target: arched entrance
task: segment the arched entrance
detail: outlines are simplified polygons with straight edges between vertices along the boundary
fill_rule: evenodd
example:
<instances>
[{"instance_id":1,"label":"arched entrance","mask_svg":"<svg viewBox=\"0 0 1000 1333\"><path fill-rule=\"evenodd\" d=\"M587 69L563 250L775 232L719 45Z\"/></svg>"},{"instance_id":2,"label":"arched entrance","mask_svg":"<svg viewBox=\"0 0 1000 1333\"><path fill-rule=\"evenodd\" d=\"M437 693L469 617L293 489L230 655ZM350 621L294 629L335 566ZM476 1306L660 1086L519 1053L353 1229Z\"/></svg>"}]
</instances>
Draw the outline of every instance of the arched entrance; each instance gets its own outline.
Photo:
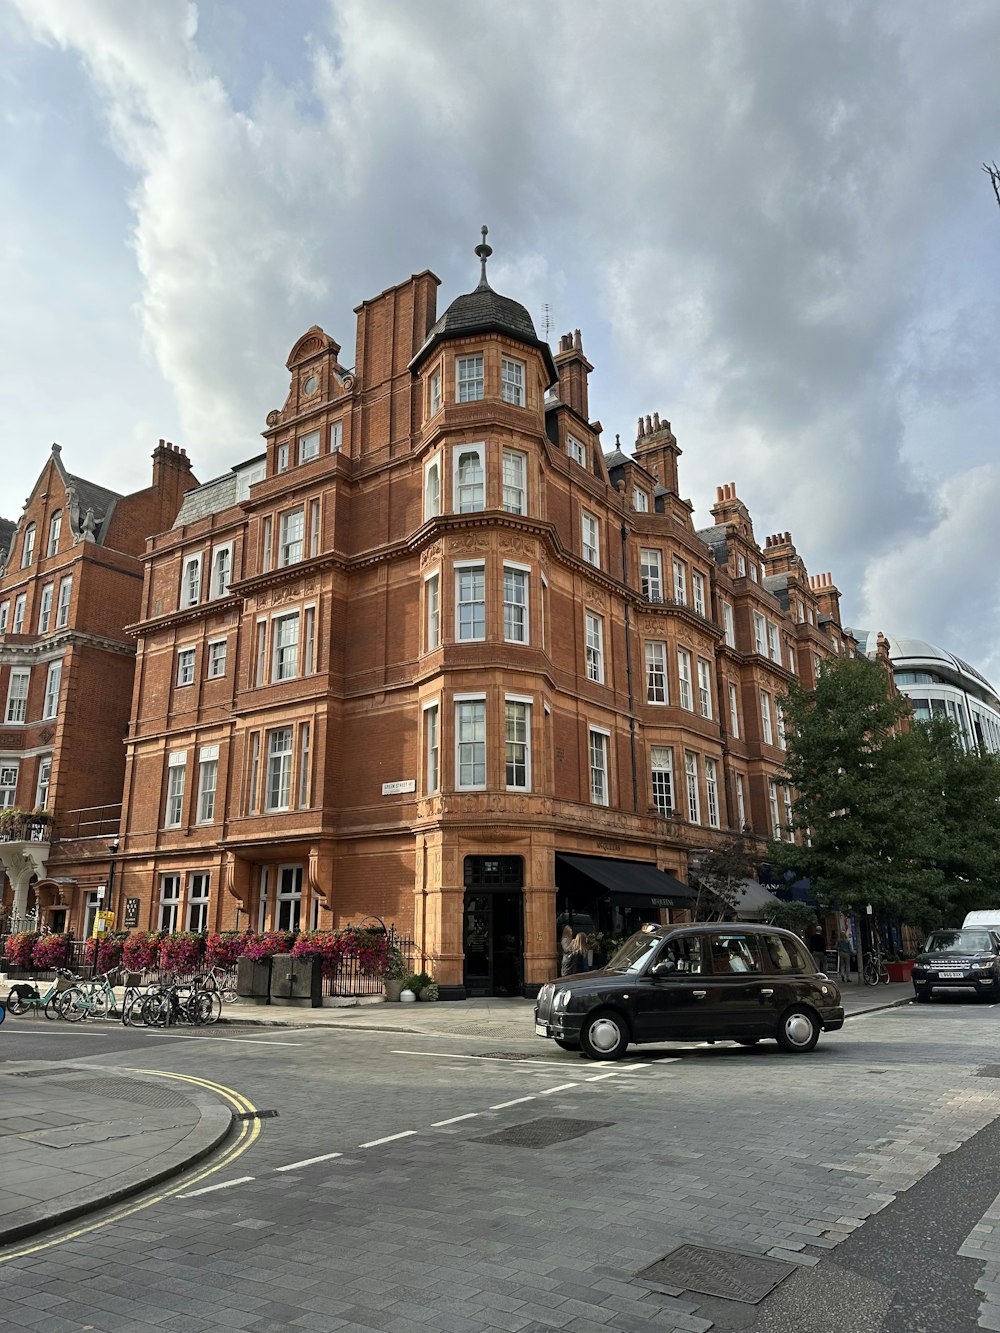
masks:
<instances>
[{"instance_id":1,"label":"arched entrance","mask_svg":"<svg viewBox=\"0 0 1000 1333\"><path fill-rule=\"evenodd\" d=\"M464 985L467 996L519 996L522 992L524 976L523 941L523 859L519 857L495 857L467 856L464 863L464 914L463 921Z\"/></svg>"}]
</instances>

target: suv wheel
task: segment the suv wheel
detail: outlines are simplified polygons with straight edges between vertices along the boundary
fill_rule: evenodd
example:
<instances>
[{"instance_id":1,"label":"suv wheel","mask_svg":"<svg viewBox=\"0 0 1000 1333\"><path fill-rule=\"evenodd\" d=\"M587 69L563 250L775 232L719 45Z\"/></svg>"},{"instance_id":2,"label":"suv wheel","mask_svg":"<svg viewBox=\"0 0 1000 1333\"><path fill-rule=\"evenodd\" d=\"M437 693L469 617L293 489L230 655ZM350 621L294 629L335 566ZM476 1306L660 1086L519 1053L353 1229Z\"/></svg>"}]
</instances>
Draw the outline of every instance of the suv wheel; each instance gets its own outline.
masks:
<instances>
[{"instance_id":1,"label":"suv wheel","mask_svg":"<svg viewBox=\"0 0 1000 1333\"><path fill-rule=\"evenodd\" d=\"M779 1047L784 1051L790 1053L805 1053L810 1051L816 1046L820 1033L820 1024L815 1015L808 1009L797 1007L788 1011L782 1016L776 1036Z\"/></svg>"},{"instance_id":2,"label":"suv wheel","mask_svg":"<svg viewBox=\"0 0 1000 1333\"><path fill-rule=\"evenodd\" d=\"M625 1054L630 1038L628 1027L623 1017L611 1010L601 1010L586 1019L581 1030L580 1044L584 1052L591 1058L601 1060L618 1060Z\"/></svg>"}]
</instances>

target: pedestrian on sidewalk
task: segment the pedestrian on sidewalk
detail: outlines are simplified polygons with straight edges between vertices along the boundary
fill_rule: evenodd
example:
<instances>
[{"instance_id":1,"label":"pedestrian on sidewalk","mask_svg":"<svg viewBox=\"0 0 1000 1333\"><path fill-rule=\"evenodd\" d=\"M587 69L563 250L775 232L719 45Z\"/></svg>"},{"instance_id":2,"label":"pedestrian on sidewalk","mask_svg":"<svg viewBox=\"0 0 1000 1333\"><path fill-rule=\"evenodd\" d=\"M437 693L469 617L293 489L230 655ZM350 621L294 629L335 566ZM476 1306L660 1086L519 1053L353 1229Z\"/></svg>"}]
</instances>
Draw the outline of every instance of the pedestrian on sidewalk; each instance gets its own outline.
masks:
<instances>
[{"instance_id":1,"label":"pedestrian on sidewalk","mask_svg":"<svg viewBox=\"0 0 1000 1333\"><path fill-rule=\"evenodd\" d=\"M825 936L822 925L817 922L810 932L809 948L814 960L817 971L823 972L825 963Z\"/></svg>"},{"instance_id":2,"label":"pedestrian on sidewalk","mask_svg":"<svg viewBox=\"0 0 1000 1333\"><path fill-rule=\"evenodd\" d=\"M587 938L581 931L572 940L570 953L564 964L566 969L561 975L570 976L590 971L589 954L589 943Z\"/></svg>"},{"instance_id":3,"label":"pedestrian on sidewalk","mask_svg":"<svg viewBox=\"0 0 1000 1333\"><path fill-rule=\"evenodd\" d=\"M838 980L849 983L851 979L851 966L852 948L850 940L845 933L840 933L837 943L838 965Z\"/></svg>"}]
</instances>

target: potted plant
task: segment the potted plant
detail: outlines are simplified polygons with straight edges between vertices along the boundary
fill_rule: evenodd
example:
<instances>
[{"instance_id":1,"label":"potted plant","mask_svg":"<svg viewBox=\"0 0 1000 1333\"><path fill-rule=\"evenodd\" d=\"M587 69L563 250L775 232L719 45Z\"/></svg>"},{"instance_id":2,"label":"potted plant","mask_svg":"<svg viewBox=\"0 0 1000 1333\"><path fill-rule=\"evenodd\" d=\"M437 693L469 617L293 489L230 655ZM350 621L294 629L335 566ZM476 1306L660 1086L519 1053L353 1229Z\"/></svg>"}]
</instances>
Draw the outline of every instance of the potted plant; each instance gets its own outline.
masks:
<instances>
[{"instance_id":1,"label":"potted plant","mask_svg":"<svg viewBox=\"0 0 1000 1333\"><path fill-rule=\"evenodd\" d=\"M403 989L411 991L417 999L424 999L423 993L426 988L434 985L434 994L428 996L427 999L437 999L437 988L430 975L424 972L408 975Z\"/></svg>"},{"instance_id":2,"label":"potted plant","mask_svg":"<svg viewBox=\"0 0 1000 1333\"><path fill-rule=\"evenodd\" d=\"M887 964L890 982L911 982L914 959L901 959L897 957L890 960Z\"/></svg>"},{"instance_id":3,"label":"potted plant","mask_svg":"<svg viewBox=\"0 0 1000 1333\"><path fill-rule=\"evenodd\" d=\"M408 975L405 960L402 953L396 945L390 945L387 951L385 967L383 975L385 997L388 1002L399 1002L404 982Z\"/></svg>"},{"instance_id":4,"label":"potted plant","mask_svg":"<svg viewBox=\"0 0 1000 1333\"><path fill-rule=\"evenodd\" d=\"M439 998L439 991L437 983L432 980L421 988L418 997L421 1002L428 1001L437 1001Z\"/></svg>"}]
</instances>

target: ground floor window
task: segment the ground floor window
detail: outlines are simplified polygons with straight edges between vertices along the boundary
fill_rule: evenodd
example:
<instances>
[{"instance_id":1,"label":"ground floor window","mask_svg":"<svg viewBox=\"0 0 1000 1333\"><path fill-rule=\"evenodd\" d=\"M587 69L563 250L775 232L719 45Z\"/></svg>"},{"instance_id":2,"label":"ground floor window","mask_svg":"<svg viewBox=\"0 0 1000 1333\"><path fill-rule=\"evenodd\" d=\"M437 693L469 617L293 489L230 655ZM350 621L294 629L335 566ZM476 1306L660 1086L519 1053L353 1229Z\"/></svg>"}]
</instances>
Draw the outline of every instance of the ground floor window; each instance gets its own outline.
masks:
<instances>
[{"instance_id":1,"label":"ground floor window","mask_svg":"<svg viewBox=\"0 0 1000 1333\"><path fill-rule=\"evenodd\" d=\"M202 933L208 930L208 917L210 882L210 875L206 872L192 872L188 878L187 931Z\"/></svg>"},{"instance_id":2,"label":"ground floor window","mask_svg":"<svg viewBox=\"0 0 1000 1333\"><path fill-rule=\"evenodd\" d=\"M178 917L180 902L181 885L180 876L175 874L161 876L160 887L159 912L159 929L169 933L177 932L178 927Z\"/></svg>"},{"instance_id":3,"label":"ground floor window","mask_svg":"<svg viewBox=\"0 0 1000 1333\"><path fill-rule=\"evenodd\" d=\"M258 928L261 932L267 929L298 932L301 927L303 871L302 864L261 867L258 919Z\"/></svg>"}]
</instances>

